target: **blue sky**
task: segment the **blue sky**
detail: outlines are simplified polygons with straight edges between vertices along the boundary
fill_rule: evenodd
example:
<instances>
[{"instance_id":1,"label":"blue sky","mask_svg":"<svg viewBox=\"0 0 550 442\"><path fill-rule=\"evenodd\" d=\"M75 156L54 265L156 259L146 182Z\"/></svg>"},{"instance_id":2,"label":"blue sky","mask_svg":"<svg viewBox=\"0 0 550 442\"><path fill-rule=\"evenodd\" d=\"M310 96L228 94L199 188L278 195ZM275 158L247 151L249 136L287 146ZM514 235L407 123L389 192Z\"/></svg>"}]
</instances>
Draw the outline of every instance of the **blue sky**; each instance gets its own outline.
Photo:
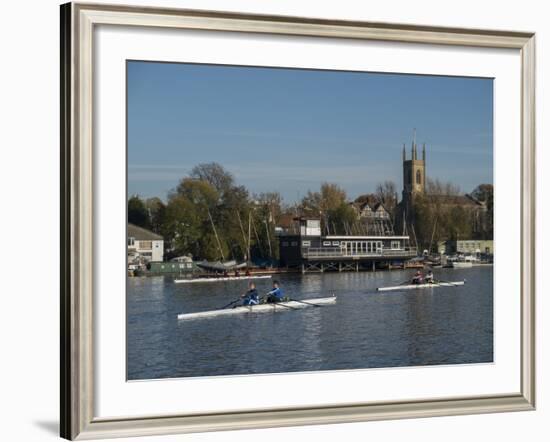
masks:
<instances>
[{"instance_id":1,"label":"blue sky","mask_svg":"<svg viewBox=\"0 0 550 442\"><path fill-rule=\"evenodd\" d=\"M233 173L238 184L244 185L252 192L279 191L287 203L292 203L310 190L317 190L323 181L338 183L346 190L350 198L373 191L379 182L392 179L402 189L402 144L406 143L409 156L413 129L417 128L417 144L427 143L427 176L459 185L462 191L469 192L479 183L493 183L493 80L473 78L380 74L375 73L138 62L130 61L128 65L128 193L145 197L158 196L165 200L168 192L198 163L217 161Z\"/></svg>"}]
</instances>

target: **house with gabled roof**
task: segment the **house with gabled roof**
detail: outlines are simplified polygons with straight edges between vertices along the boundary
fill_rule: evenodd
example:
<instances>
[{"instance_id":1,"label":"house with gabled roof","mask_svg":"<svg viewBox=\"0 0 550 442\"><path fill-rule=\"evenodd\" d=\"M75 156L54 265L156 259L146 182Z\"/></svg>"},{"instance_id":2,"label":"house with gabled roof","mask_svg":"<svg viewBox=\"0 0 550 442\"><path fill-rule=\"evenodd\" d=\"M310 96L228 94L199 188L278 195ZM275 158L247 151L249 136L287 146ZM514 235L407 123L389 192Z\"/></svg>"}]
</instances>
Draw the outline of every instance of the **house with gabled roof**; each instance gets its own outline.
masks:
<instances>
[{"instance_id":1,"label":"house with gabled roof","mask_svg":"<svg viewBox=\"0 0 550 442\"><path fill-rule=\"evenodd\" d=\"M127 249L129 259L142 261L147 263L152 262L159 262L163 261L164 253L164 241L163 237L147 229L128 223L127 228Z\"/></svg>"}]
</instances>

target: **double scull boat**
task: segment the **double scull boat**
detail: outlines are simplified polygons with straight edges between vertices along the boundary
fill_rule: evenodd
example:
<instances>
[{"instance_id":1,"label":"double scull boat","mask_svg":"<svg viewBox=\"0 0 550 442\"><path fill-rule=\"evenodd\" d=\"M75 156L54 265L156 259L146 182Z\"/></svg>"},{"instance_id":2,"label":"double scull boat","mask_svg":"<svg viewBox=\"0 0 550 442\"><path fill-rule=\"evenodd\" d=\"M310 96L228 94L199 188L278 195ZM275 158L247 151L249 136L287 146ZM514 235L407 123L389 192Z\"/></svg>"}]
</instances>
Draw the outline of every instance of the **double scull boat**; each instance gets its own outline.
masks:
<instances>
[{"instance_id":1,"label":"double scull boat","mask_svg":"<svg viewBox=\"0 0 550 442\"><path fill-rule=\"evenodd\" d=\"M418 289L426 288L445 287L450 287L461 286L465 284L465 281L446 282L438 281L440 282L418 284L398 285L400 286L385 287L377 288L377 291L396 291Z\"/></svg>"},{"instance_id":2,"label":"double scull boat","mask_svg":"<svg viewBox=\"0 0 550 442\"><path fill-rule=\"evenodd\" d=\"M308 307L320 306L335 303L337 298L336 296L331 296L331 297L300 300L294 300L285 302L270 304L261 304L250 306L241 306L230 308L192 313L184 313L178 315L178 320L196 319L230 315L269 312L276 312L293 310Z\"/></svg>"}]
</instances>

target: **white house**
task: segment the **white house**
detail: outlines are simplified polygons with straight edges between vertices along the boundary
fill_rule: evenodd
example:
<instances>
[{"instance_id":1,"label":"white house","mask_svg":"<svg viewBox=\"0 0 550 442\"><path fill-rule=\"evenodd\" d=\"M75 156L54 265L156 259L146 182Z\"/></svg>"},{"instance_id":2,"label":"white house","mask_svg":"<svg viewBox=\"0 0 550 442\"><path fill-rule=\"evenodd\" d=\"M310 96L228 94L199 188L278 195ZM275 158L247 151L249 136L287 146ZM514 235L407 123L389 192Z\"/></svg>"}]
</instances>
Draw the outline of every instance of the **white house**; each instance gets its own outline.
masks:
<instances>
[{"instance_id":1,"label":"white house","mask_svg":"<svg viewBox=\"0 0 550 442\"><path fill-rule=\"evenodd\" d=\"M164 251L164 241L162 237L148 230L129 223L127 227L127 237L128 255L134 256L137 254L146 262L159 262L163 261Z\"/></svg>"}]
</instances>

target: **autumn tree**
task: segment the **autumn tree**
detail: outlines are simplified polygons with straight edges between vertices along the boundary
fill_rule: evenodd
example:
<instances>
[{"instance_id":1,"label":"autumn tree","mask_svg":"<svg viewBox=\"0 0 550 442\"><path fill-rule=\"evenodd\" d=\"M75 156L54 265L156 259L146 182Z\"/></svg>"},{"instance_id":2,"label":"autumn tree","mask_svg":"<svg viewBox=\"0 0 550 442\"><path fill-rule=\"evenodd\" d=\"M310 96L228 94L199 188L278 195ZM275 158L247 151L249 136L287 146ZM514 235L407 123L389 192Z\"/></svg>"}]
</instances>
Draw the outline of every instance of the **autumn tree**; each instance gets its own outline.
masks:
<instances>
[{"instance_id":1,"label":"autumn tree","mask_svg":"<svg viewBox=\"0 0 550 442\"><path fill-rule=\"evenodd\" d=\"M228 255L229 248L225 239L216 228L214 217L218 213L217 209L220 199L218 191L207 181L186 177L181 180L174 192L171 193L167 207L167 235L171 236L172 243L177 253L191 253L197 258L201 259L216 260L224 258Z\"/></svg>"}]
</instances>

